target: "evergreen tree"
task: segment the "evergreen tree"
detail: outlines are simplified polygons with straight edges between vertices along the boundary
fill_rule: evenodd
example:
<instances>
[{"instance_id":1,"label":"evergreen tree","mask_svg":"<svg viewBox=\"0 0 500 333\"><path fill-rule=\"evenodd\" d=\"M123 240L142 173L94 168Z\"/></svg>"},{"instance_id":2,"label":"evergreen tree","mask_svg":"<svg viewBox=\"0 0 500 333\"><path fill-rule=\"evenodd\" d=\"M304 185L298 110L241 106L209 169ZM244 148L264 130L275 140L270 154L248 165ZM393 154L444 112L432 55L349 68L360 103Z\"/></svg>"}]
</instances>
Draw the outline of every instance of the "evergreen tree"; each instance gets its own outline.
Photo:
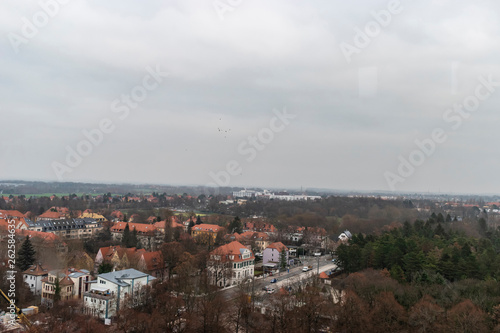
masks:
<instances>
[{"instance_id":1,"label":"evergreen tree","mask_svg":"<svg viewBox=\"0 0 500 333\"><path fill-rule=\"evenodd\" d=\"M488 229L486 220L484 218L480 218L478 222L479 230L482 235L484 235Z\"/></svg>"},{"instance_id":2,"label":"evergreen tree","mask_svg":"<svg viewBox=\"0 0 500 333\"><path fill-rule=\"evenodd\" d=\"M200 217L198 214L197 218L196 225L198 225L202 224L202 222Z\"/></svg>"},{"instance_id":3,"label":"evergreen tree","mask_svg":"<svg viewBox=\"0 0 500 333\"><path fill-rule=\"evenodd\" d=\"M188 233L191 234L192 227L196 226L195 225L195 224L191 219L188 226Z\"/></svg>"},{"instance_id":4,"label":"evergreen tree","mask_svg":"<svg viewBox=\"0 0 500 333\"><path fill-rule=\"evenodd\" d=\"M56 273L56 276L54 286L54 303L57 303L61 298L61 290L59 278L59 273Z\"/></svg>"},{"instance_id":5,"label":"evergreen tree","mask_svg":"<svg viewBox=\"0 0 500 333\"><path fill-rule=\"evenodd\" d=\"M446 222L451 222L452 220L451 216L449 215L451 214L447 214L446 218Z\"/></svg>"},{"instance_id":6,"label":"evergreen tree","mask_svg":"<svg viewBox=\"0 0 500 333\"><path fill-rule=\"evenodd\" d=\"M286 268L287 261L285 248L283 246L280 256L280 268Z\"/></svg>"},{"instance_id":7,"label":"evergreen tree","mask_svg":"<svg viewBox=\"0 0 500 333\"><path fill-rule=\"evenodd\" d=\"M98 274L109 273L107 272L112 272L114 266L109 263L104 263L104 262L100 264L98 268Z\"/></svg>"},{"instance_id":8,"label":"evergreen tree","mask_svg":"<svg viewBox=\"0 0 500 333\"><path fill-rule=\"evenodd\" d=\"M237 216L236 216L233 221L229 224L228 231L231 233L242 233L242 224L240 218Z\"/></svg>"},{"instance_id":9,"label":"evergreen tree","mask_svg":"<svg viewBox=\"0 0 500 333\"><path fill-rule=\"evenodd\" d=\"M439 213L437 216L437 222L440 223L444 222L444 217L442 213Z\"/></svg>"},{"instance_id":10,"label":"evergreen tree","mask_svg":"<svg viewBox=\"0 0 500 333\"><path fill-rule=\"evenodd\" d=\"M33 247L29 238L29 236L27 236L21 247L21 248L18 253L18 257L16 262L18 267L23 271L27 270L30 267L35 263L35 256L36 252Z\"/></svg>"},{"instance_id":11,"label":"evergreen tree","mask_svg":"<svg viewBox=\"0 0 500 333\"><path fill-rule=\"evenodd\" d=\"M131 234L130 241L127 247L138 247L138 243L139 243L137 235L137 231L134 227L134 229Z\"/></svg>"},{"instance_id":12,"label":"evergreen tree","mask_svg":"<svg viewBox=\"0 0 500 333\"><path fill-rule=\"evenodd\" d=\"M125 228L123 232L122 240L122 244L126 247L128 247L128 243L129 245L131 240L131 235L129 227L129 224L127 223Z\"/></svg>"}]
</instances>

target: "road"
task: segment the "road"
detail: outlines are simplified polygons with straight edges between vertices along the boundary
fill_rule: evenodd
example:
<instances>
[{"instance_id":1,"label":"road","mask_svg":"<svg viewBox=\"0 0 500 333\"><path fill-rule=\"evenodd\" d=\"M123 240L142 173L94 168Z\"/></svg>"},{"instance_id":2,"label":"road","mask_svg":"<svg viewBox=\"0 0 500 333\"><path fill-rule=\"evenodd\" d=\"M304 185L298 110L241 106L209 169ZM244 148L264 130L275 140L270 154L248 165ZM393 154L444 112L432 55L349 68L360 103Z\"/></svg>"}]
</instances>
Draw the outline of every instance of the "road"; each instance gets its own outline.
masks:
<instances>
[{"instance_id":1,"label":"road","mask_svg":"<svg viewBox=\"0 0 500 333\"><path fill-rule=\"evenodd\" d=\"M313 257L300 259L302 260L302 264L296 267L291 268L288 272L282 272L276 275L254 280L244 287L249 292L253 290L256 295L261 295L266 293L262 290L266 286L272 286L277 291L283 286L291 286L299 283L302 284L301 280L309 279L313 274L317 274L318 270L318 259ZM319 273L336 268L337 266L331 262L331 257L327 256L321 256L319 260ZM243 286L233 286L220 290L225 300L230 300L235 298L239 289ZM307 272L303 272L302 268L309 265L313 266L313 269ZM278 278L278 283L270 283L273 278Z\"/></svg>"}]
</instances>

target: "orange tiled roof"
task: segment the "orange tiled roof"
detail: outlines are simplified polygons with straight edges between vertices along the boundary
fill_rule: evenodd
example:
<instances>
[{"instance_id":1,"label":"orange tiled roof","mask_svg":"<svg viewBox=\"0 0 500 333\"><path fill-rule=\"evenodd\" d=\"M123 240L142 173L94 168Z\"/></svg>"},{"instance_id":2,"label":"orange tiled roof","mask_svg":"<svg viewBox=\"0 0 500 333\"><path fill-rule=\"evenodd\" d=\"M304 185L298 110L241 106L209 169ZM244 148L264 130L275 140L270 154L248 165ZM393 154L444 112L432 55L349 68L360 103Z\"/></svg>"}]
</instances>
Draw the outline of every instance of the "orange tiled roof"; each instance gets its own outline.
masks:
<instances>
[{"instance_id":1,"label":"orange tiled roof","mask_svg":"<svg viewBox=\"0 0 500 333\"><path fill-rule=\"evenodd\" d=\"M279 242L276 242L269 245L268 248L275 249L279 252L281 252L283 249L283 247L285 251L288 251L288 249L283 243Z\"/></svg>"},{"instance_id":2,"label":"orange tiled roof","mask_svg":"<svg viewBox=\"0 0 500 333\"><path fill-rule=\"evenodd\" d=\"M240 235L250 240L261 238L264 240L265 240L269 239L269 235L263 232L259 232L249 231L243 233Z\"/></svg>"},{"instance_id":3,"label":"orange tiled roof","mask_svg":"<svg viewBox=\"0 0 500 333\"><path fill-rule=\"evenodd\" d=\"M166 224L166 221L161 221L154 223L155 228L164 229ZM171 227L174 228L184 228L184 226L178 222L172 221L171 223Z\"/></svg>"},{"instance_id":4,"label":"orange tiled roof","mask_svg":"<svg viewBox=\"0 0 500 333\"><path fill-rule=\"evenodd\" d=\"M142 233L143 234L155 232L157 230L155 226L150 224L146 224L127 222L116 222L111 228L112 233L113 232L123 232L128 223L130 231L137 230L138 233Z\"/></svg>"},{"instance_id":5,"label":"orange tiled roof","mask_svg":"<svg viewBox=\"0 0 500 333\"><path fill-rule=\"evenodd\" d=\"M51 242L60 241L60 238L56 235L52 233L46 232L35 231L19 229L16 229L16 235L23 236L23 237L28 236L31 238L35 237L40 238L45 242Z\"/></svg>"},{"instance_id":6,"label":"orange tiled roof","mask_svg":"<svg viewBox=\"0 0 500 333\"><path fill-rule=\"evenodd\" d=\"M35 264L23 272L23 274L33 275L36 276L47 275L48 273L48 269L43 267L41 264Z\"/></svg>"},{"instance_id":7,"label":"orange tiled roof","mask_svg":"<svg viewBox=\"0 0 500 333\"><path fill-rule=\"evenodd\" d=\"M0 210L0 217L7 217L22 218L26 216L20 212L16 210Z\"/></svg>"},{"instance_id":8,"label":"orange tiled roof","mask_svg":"<svg viewBox=\"0 0 500 333\"><path fill-rule=\"evenodd\" d=\"M39 214L39 218L57 219L62 218L60 217L65 217L66 215L62 213L50 211L47 211L40 215Z\"/></svg>"},{"instance_id":9,"label":"orange tiled roof","mask_svg":"<svg viewBox=\"0 0 500 333\"><path fill-rule=\"evenodd\" d=\"M234 241L230 243L219 247L213 251L212 250L211 254L220 255L221 257L225 256L234 255L234 259L230 261L239 262L241 261L255 259L253 252L239 242L238 241ZM242 259L240 256L241 254L241 250L246 250L250 251L251 256L250 257L246 259Z\"/></svg>"},{"instance_id":10,"label":"orange tiled roof","mask_svg":"<svg viewBox=\"0 0 500 333\"><path fill-rule=\"evenodd\" d=\"M222 227L217 225L209 224L201 224L193 226L192 230L197 231L203 231L218 232L224 228Z\"/></svg>"},{"instance_id":11,"label":"orange tiled roof","mask_svg":"<svg viewBox=\"0 0 500 333\"><path fill-rule=\"evenodd\" d=\"M146 269L150 271L158 269L162 269L165 268L165 264L163 258L162 252L160 251L156 251L154 252L146 252L142 253L142 258L143 258L146 265Z\"/></svg>"}]
</instances>

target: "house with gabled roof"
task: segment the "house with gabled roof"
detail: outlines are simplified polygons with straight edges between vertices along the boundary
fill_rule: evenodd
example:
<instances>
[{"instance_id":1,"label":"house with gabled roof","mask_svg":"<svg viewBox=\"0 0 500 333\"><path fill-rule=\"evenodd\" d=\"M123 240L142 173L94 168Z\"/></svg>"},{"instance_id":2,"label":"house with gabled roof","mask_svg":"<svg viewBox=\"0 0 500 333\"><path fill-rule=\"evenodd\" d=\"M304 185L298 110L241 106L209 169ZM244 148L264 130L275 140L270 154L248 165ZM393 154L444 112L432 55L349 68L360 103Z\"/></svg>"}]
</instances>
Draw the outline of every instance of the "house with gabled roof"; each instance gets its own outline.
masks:
<instances>
[{"instance_id":1,"label":"house with gabled roof","mask_svg":"<svg viewBox=\"0 0 500 333\"><path fill-rule=\"evenodd\" d=\"M126 222L115 222L110 229L112 236L115 241L121 241L123 236L123 232L128 224L130 232L136 230L138 239L143 247L151 250L156 248L156 246L162 239L155 225L151 224L140 223Z\"/></svg>"},{"instance_id":2,"label":"house with gabled roof","mask_svg":"<svg viewBox=\"0 0 500 333\"><path fill-rule=\"evenodd\" d=\"M208 276L211 283L219 287L224 287L238 284L247 279L253 278L254 274L255 257L252 251L237 241L234 241L230 243L219 247L210 253L209 259L207 263Z\"/></svg>"},{"instance_id":3,"label":"house with gabled roof","mask_svg":"<svg viewBox=\"0 0 500 333\"><path fill-rule=\"evenodd\" d=\"M339 241L344 243L348 241L348 240L352 238L352 234L347 230L343 231L338 237L338 239Z\"/></svg>"},{"instance_id":4,"label":"house with gabled roof","mask_svg":"<svg viewBox=\"0 0 500 333\"><path fill-rule=\"evenodd\" d=\"M196 225L192 227L191 231L191 235L197 242L202 243L209 243L214 244L217 237L218 233L226 229L218 225L201 223Z\"/></svg>"},{"instance_id":5,"label":"house with gabled roof","mask_svg":"<svg viewBox=\"0 0 500 333\"><path fill-rule=\"evenodd\" d=\"M124 248L120 246L110 246L106 247L100 248L96 256L95 261L95 268L97 272L97 267L103 263L107 263L112 265L113 269L122 269L129 268L136 265L139 261L141 254L147 251L143 249L136 249L135 247L129 248Z\"/></svg>"},{"instance_id":6,"label":"house with gabled roof","mask_svg":"<svg viewBox=\"0 0 500 333\"><path fill-rule=\"evenodd\" d=\"M84 306L87 313L103 319L108 319L114 316L121 308L127 304L133 304L138 297L141 287L151 284L156 278L146 273L133 269L126 269L124 270L111 272L98 275L96 279L89 282L90 287L88 291L84 293Z\"/></svg>"},{"instance_id":7,"label":"house with gabled roof","mask_svg":"<svg viewBox=\"0 0 500 333\"><path fill-rule=\"evenodd\" d=\"M65 219L70 218L70 213L68 208L64 207L52 207L42 214L38 216L37 220L52 220Z\"/></svg>"},{"instance_id":8,"label":"house with gabled roof","mask_svg":"<svg viewBox=\"0 0 500 333\"><path fill-rule=\"evenodd\" d=\"M35 295L41 295L42 287L42 280L48 276L49 271L47 268L43 267L41 263L36 263L23 272L23 279L25 283L29 285L31 292Z\"/></svg>"},{"instance_id":9,"label":"house with gabled roof","mask_svg":"<svg viewBox=\"0 0 500 333\"><path fill-rule=\"evenodd\" d=\"M166 274L166 265L161 251L156 251L152 252L140 252L137 266L140 271L147 273L154 277L162 279Z\"/></svg>"},{"instance_id":10,"label":"house with gabled roof","mask_svg":"<svg viewBox=\"0 0 500 333\"><path fill-rule=\"evenodd\" d=\"M279 268L283 260L286 266L290 264L289 259L289 250L287 246L280 242L276 242L269 245L263 252L263 267L270 269L275 269ZM286 258L282 259L282 258L284 252Z\"/></svg>"},{"instance_id":11,"label":"house with gabled roof","mask_svg":"<svg viewBox=\"0 0 500 333\"><path fill-rule=\"evenodd\" d=\"M53 305L56 289L56 280L58 280L60 289L60 298L62 301L77 298L82 298L82 295L90 289L88 283L91 279L91 275L89 271L84 269L67 268L63 270L56 270L50 271L46 277L42 281L42 296L41 300L43 304L50 306Z\"/></svg>"},{"instance_id":12,"label":"house with gabled roof","mask_svg":"<svg viewBox=\"0 0 500 333\"><path fill-rule=\"evenodd\" d=\"M93 219L99 222L104 222L108 220L103 216L103 215L92 212L87 210L87 211L84 212L77 218L82 219Z\"/></svg>"}]
</instances>

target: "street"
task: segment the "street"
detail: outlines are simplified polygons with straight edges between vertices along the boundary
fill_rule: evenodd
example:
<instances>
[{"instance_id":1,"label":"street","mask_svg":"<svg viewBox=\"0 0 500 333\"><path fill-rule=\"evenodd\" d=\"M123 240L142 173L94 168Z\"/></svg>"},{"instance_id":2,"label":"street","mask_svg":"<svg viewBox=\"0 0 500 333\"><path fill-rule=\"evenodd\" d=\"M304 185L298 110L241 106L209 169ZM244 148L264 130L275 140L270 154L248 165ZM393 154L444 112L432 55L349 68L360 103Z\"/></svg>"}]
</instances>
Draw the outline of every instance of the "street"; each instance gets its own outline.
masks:
<instances>
[{"instance_id":1,"label":"street","mask_svg":"<svg viewBox=\"0 0 500 333\"><path fill-rule=\"evenodd\" d=\"M286 271L263 278L257 278L244 285L232 286L221 290L224 299L228 301L235 298L240 288L242 288L248 293L252 293L252 289L255 296L267 294L263 289L266 286L271 286L277 292L284 286L292 286L298 284L302 284L302 280L308 279L318 272L318 257L308 257L304 258L301 258L302 264L289 269L289 273ZM319 273L333 269L337 267L331 260L331 256L321 256L319 259ZM302 272L303 266L313 266L312 270L306 272ZM275 283L270 283L275 277L278 281Z\"/></svg>"}]
</instances>

